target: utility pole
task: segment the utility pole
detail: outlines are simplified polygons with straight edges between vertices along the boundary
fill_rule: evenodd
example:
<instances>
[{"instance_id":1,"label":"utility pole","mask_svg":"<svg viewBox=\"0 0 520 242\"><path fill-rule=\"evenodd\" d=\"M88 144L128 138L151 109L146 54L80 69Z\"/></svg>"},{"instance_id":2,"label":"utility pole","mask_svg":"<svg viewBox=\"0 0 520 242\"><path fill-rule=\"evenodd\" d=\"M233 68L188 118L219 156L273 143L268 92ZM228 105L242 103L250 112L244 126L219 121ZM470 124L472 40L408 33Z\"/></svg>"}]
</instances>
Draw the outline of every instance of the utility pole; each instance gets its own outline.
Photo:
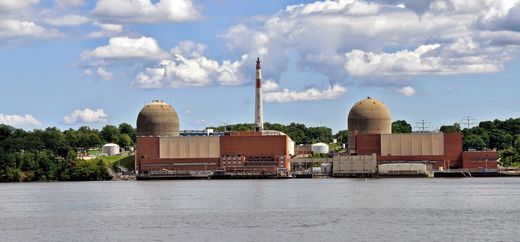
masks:
<instances>
[{"instance_id":1,"label":"utility pole","mask_svg":"<svg viewBox=\"0 0 520 242\"><path fill-rule=\"evenodd\" d=\"M466 126L467 129L468 127L468 129L476 124L476 120L470 116L466 116L466 117L462 119L462 124Z\"/></svg>"},{"instance_id":2,"label":"utility pole","mask_svg":"<svg viewBox=\"0 0 520 242\"><path fill-rule=\"evenodd\" d=\"M415 123L417 124L414 128L418 129L420 133L427 133L425 132L429 131L429 124L431 123L425 120L422 120Z\"/></svg>"}]
</instances>

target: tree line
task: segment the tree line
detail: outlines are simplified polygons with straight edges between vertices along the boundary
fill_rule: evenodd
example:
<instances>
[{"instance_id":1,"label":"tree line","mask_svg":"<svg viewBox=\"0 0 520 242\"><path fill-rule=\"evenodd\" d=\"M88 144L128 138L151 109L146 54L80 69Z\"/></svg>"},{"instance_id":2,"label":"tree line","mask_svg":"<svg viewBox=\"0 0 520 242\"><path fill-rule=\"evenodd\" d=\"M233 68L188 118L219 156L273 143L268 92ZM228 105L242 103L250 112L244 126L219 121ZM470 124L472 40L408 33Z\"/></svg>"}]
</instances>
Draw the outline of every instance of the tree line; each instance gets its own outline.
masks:
<instances>
[{"instance_id":1,"label":"tree line","mask_svg":"<svg viewBox=\"0 0 520 242\"><path fill-rule=\"evenodd\" d=\"M105 162L101 159L92 161L78 160L78 153L85 152L90 148L99 147L106 143L112 142L117 143L122 147L132 146L135 141L136 131L131 125L124 123L118 126L108 125L99 130L84 126L77 129L69 129L62 131L55 127L50 127L43 130L39 129L27 131L6 125L0 123L0 182L13 181L38 181L105 180L110 178Z\"/></svg>"},{"instance_id":2,"label":"tree line","mask_svg":"<svg viewBox=\"0 0 520 242\"><path fill-rule=\"evenodd\" d=\"M477 150L490 149L496 149L501 160L501 164L505 166L516 164L520 164L520 118L515 119L511 118L503 121L496 119L492 121L485 121L481 122L475 127L461 129L460 124L456 123L452 125L447 125L441 126L440 131L448 133L451 132L462 132L464 136L463 144L464 150L473 149Z\"/></svg>"},{"instance_id":3,"label":"tree line","mask_svg":"<svg viewBox=\"0 0 520 242\"><path fill-rule=\"evenodd\" d=\"M99 130L84 126L77 129L69 129L62 131L55 127L27 131L0 124L0 182L11 181L58 181L81 180L102 180L109 179L105 164L102 160L86 161L77 159L79 153L86 152L89 148L99 147L106 143L116 143L123 147L131 146L135 143L136 131L130 124L123 123L117 126L107 125ZM480 122L478 126L461 129L460 124L444 125L439 130L446 133L455 132L462 132L464 136L463 143L464 150L473 149L477 150L490 149L497 149L502 165L520 165L520 118L514 119L487 121ZM341 130L334 134L330 128L324 126L314 127L309 127L299 123L282 124L274 123L265 123L263 127L267 130L276 130L286 133L298 144L310 144L318 142L331 143L333 139L337 139L338 144L347 143L348 134L347 130ZM253 131L254 124L248 123L209 127L217 131ZM397 120L392 123L392 133L412 133L412 126L403 120Z\"/></svg>"},{"instance_id":4,"label":"tree line","mask_svg":"<svg viewBox=\"0 0 520 242\"><path fill-rule=\"evenodd\" d=\"M297 144L310 144L314 143L319 142L331 143L333 138L337 138L332 134L332 129L324 126L316 127L308 127L303 124L297 123L291 123L287 125L276 123L270 123L266 122L264 125L264 130L274 130L282 132L286 134ZM231 131L254 131L254 124L250 123L242 123L240 124L232 124L214 127L208 127L209 129L213 129L218 132Z\"/></svg>"}]
</instances>

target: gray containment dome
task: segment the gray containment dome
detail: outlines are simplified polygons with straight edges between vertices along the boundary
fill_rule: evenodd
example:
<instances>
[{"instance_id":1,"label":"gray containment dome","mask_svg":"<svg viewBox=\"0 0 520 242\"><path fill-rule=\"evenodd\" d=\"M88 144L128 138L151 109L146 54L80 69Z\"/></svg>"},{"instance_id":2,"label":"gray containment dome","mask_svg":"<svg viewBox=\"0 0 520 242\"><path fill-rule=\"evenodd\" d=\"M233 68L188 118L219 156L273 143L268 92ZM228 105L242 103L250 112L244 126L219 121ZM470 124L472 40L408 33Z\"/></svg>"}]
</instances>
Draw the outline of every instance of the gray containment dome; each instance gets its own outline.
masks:
<instances>
[{"instance_id":1,"label":"gray containment dome","mask_svg":"<svg viewBox=\"0 0 520 242\"><path fill-rule=\"evenodd\" d=\"M170 105L161 100L155 100L150 103L144 106L138 115L137 122L137 136L158 136L162 137L175 136L179 136L179 120L178 115L174 108Z\"/></svg>"},{"instance_id":2,"label":"gray containment dome","mask_svg":"<svg viewBox=\"0 0 520 242\"><path fill-rule=\"evenodd\" d=\"M368 97L369 98L357 102L351 109L348 115L348 146L349 150L355 150L356 145L355 142L355 134L387 134L391 133L391 114L387 107L381 101Z\"/></svg>"}]
</instances>

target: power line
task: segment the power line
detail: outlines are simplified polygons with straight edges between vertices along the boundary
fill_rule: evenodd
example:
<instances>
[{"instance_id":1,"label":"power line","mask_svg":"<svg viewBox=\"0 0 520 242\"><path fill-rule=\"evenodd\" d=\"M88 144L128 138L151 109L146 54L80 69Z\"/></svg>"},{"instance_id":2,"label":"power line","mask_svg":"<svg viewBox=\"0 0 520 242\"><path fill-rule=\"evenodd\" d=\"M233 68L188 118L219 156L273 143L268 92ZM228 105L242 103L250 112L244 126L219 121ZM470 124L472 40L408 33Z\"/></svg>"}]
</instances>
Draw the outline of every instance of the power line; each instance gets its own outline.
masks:
<instances>
[{"instance_id":1,"label":"power line","mask_svg":"<svg viewBox=\"0 0 520 242\"><path fill-rule=\"evenodd\" d=\"M421 120L421 121L416 122L416 126L414 128L419 130L420 133L425 133L429 131L429 128L430 122L429 122L425 120Z\"/></svg>"},{"instance_id":2,"label":"power line","mask_svg":"<svg viewBox=\"0 0 520 242\"><path fill-rule=\"evenodd\" d=\"M470 116L466 116L466 117L462 119L462 124L466 126L467 129L468 127L468 129L476 124L476 119L475 119Z\"/></svg>"}]
</instances>

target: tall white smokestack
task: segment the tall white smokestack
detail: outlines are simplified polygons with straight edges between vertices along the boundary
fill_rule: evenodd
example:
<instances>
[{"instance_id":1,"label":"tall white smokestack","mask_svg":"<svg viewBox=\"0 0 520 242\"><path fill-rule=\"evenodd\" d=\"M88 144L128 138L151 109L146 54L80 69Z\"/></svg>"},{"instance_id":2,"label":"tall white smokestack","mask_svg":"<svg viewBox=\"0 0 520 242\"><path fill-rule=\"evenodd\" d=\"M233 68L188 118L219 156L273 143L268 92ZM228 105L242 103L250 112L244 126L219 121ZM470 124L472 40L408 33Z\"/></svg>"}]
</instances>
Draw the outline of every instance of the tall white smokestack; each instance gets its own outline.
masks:
<instances>
[{"instance_id":1,"label":"tall white smokestack","mask_svg":"<svg viewBox=\"0 0 520 242\"><path fill-rule=\"evenodd\" d=\"M263 131L263 117L262 98L262 92L261 69L260 60L261 59L257 58L256 67L256 82L255 113L255 131Z\"/></svg>"}]
</instances>

